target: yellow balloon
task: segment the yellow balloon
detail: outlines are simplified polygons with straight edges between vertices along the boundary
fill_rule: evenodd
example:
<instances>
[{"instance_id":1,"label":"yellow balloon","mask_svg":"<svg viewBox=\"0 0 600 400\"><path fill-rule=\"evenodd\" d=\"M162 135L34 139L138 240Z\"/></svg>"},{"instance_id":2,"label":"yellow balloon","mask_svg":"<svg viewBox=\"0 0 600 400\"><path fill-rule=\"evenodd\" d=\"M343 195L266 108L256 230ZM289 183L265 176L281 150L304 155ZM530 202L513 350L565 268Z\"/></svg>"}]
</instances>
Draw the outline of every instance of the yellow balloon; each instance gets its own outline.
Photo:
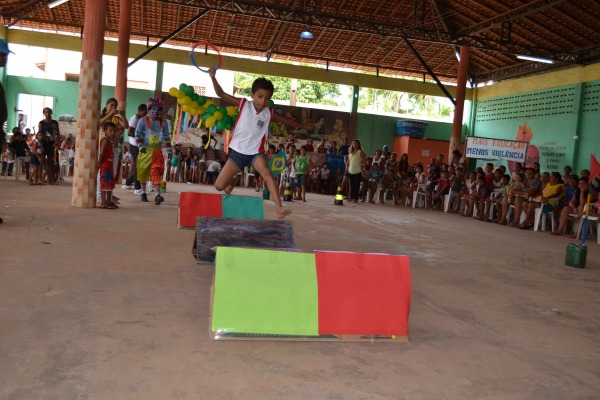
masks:
<instances>
[{"instance_id":1,"label":"yellow balloon","mask_svg":"<svg viewBox=\"0 0 600 400\"><path fill-rule=\"evenodd\" d=\"M222 112L221 111L217 111L212 115L217 119L215 120L220 120L224 117Z\"/></svg>"},{"instance_id":2,"label":"yellow balloon","mask_svg":"<svg viewBox=\"0 0 600 400\"><path fill-rule=\"evenodd\" d=\"M192 101L192 100L189 96L185 96L183 99L183 104L186 105L190 105Z\"/></svg>"},{"instance_id":3,"label":"yellow balloon","mask_svg":"<svg viewBox=\"0 0 600 400\"><path fill-rule=\"evenodd\" d=\"M178 89L174 87L171 87L168 92L170 96L175 97L176 97L176 95L178 91Z\"/></svg>"},{"instance_id":4,"label":"yellow balloon","mask_svg":"<svg viewBox=\"0 0 600 400\"><path fill-rule=\"evenodd\" d=\"M177 103L180 105L184 104L183 103L183 98L178 98Z\"/></svg>"},{"instance_id":5,"label":"yellow balloon","mask_svg":"<svg viewBox=\"0 0 600 400\"><path fill-rule=\"evenodd\" d=\"M206 127L211 128L215 125L216 121L215 117L213 116L212 116L208 118L205 123Z\"/></svg>"},{"instance_id":6,"label":"yellow balloon","mask_svg":"<svg viewBox=\"0 0 600 400\"><path fill-rule=\"evenodd\" d=\"M211 100L207 100L205 104L204 105L204 106L206 110L209 106L209 105L213 104L213 101Z\"/></svg>"},{"instance_id":7,"label":"yellow balloon","mask_svg":"<svg viewBox=\"0 0 600 400\"><path fill-rule=\"evenodd\" d=\"M178 89L176 95L174 96L178 98L179 99L183 99L181 98L185 97L185 93L182 91Z\"/></svg>"},{"instance_id":8,"label":"yellow balloon","mask_svg":"<svg viewBox=\"0 0 600 400\"><path fill-rule=\"evenodd\" d=\"M190 112L191 110L190 106L189 105L185 105L184 103L183 107L183 111L186 112Z\"/></svg>"},{"instance_id":9,"label":"yellow balloon","mask_svg":"<svg viewBox=\"0 0 600 400\"><path fill-rule=\"evenodd\" d=\"M205 107L204 107L200 105L198 108L198 114L201 115L205 113L206 111Z\"/></svg>"},{"instance_id":10,"label":"yellow balloon","mask_svg":"<svg viewBox=\"0 0 600 400\"><path fill-rule=\"evenodd\" d=\"M194 116L198 114L197 110L196 108L192 108L190 112L190 115Z\"/></svg>"},{"instance_id":11,"label":"yellow balloon","mask_svg":"<svg viewBox=\"0 0 600 400\"><path fill-rule=\"evenodd\" d=\"M234 106L229 106L225 108L227 109L227 115L232 116L234 116L237 112L237 108Z\"/></svg>"}]
</instances>

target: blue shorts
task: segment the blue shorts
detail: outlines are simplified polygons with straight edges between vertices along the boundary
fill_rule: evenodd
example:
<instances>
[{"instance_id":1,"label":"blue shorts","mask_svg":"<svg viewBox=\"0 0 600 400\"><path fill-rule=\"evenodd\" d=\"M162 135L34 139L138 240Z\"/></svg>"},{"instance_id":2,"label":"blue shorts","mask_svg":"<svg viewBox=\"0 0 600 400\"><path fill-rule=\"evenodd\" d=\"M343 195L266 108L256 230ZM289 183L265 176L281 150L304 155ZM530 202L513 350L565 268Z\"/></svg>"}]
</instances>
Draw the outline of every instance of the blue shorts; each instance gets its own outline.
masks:
<instances>
[{"instance_id":1,"label":"blue shorts","mask_svg":"<svg viewBox=\"0 0 600 400\"><path fill-rule=\"evenodd\" d=\"M307 175L305 174L297 174L295 180L295 185L296 187L301 186L306 186Z\"/></svg>"},{"instance_id":2,"label":"blue shorts","mask_svg":"<svg viewBox=\"0 0 600 400\"><path fill-rule=\"evenodd\" d=\"M229 158L237 167L238 171L242 171L247 165L253 167L253 164L256 158L261 157L267 158L265 154L261 153L256 154L252 155L247 155L239 153L232 149L229 149Z\"/></svg>"},{"instance_id":3,"label":"blue shorts","mask_svg":"<svg viewBox=\"0 0 600 400\"><path fill-rule=\"evenodd\" d=\"M456 202L457 198L457 195L458 193L454 191L451 191L450 193L450 197L449 202L452 203Z\"/></svg>"},{"instance_id":4,"label":"blue shorts","mask_svg":"<svg viewBox=\"0 0 600 400\"><path fill-rule=\"evenodd\" d=\"M40 161L39 158L33 155L31 156L30 157L30 164L33 165L40 165Z\"/></svg>"}]
</instances>

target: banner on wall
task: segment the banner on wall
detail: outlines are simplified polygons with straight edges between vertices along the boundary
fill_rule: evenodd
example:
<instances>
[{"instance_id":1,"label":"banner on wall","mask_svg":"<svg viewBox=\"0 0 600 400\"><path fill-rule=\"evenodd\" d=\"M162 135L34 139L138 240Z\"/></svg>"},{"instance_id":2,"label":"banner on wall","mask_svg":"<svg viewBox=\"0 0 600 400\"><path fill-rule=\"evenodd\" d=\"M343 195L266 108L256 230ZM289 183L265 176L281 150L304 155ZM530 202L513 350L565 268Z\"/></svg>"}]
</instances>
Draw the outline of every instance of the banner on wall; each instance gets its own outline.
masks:
<instances>
[{"instance_id":1,"label":"banner on wall","mask_svg":"<svg viewBox=\"0 0 600 400\"><path fill-rule=\"evenodd\" d=\"M524 142L498 139L477 137L467 137L466 155L467 157L491 160L502 160L525 163L526 159L528 143Z\"/></svg>"}]
</instances>

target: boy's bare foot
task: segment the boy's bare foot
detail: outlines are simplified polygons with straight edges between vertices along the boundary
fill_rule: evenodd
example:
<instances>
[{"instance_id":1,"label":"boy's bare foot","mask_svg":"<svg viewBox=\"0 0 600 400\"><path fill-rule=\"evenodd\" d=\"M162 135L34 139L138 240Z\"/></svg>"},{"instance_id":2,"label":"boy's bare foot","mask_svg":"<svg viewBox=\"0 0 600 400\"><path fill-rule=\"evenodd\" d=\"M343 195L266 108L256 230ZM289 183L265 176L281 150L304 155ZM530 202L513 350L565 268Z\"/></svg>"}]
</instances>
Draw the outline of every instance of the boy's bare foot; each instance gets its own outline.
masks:
<instances>
[{"instance_id":1,"label":"boy's bare foot","mask_svg":"<svg viewBox=\"0 0 600 400\"><path fill-rule=\"evenodd\" d=\"M278 207L277 210L278 219L282 219L291 214L292 212L289 208L283 207Z\"/></svg>"}]
</instances>

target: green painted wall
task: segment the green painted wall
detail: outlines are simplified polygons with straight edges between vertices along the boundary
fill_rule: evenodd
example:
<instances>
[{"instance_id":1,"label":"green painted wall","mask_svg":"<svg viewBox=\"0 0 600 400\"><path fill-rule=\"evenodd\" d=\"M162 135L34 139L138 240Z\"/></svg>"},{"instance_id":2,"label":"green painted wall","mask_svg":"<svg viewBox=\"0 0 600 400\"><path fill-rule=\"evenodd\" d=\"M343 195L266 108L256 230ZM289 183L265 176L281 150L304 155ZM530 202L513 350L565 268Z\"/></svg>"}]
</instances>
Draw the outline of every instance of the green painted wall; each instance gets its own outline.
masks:
<instances>
[{"instance_id":1,"label":"green painted wall","mask_svg":"<svg viewBox=\"0 0 600 400\"><path fill-rule=\"evenodd\" d=\"M367 155L373 155L376 149L381 149L385 143L391 148L394 135L396 131L396 122L402 118L359 113L357 119L357 127L356 136L361 142ZM429 124L425 132L425 137L430 139L449 140L453 124L449 123L428 121L421 121ZM417 117L415 121L420 121Z\"/></svg>"},{"instance_id":2,"label":"green painted wall","mask_svg":"<svg viewBox=\"0 0 600 400\"><path fill-rule=\"evenodd\" d=\"M9 111L13 110L17 103L19 93L48 96L54 97L54 116L57 117L63 114L69 114L77 117L77 108L79 88L77 82L72 82L31 78L8 75L5 88L9 112L8 124L9 132L16 124L16 113ZM146 103L148 98L154 95L154 91L134 89L128 89L127 96L127 110L126 114L128 118L137 112L137 107L141 104ZM101 104L104 105L107 99L114 96L115 87L109 86L103 86L102 91L102 99ZM39 110L39 116L32 116L32 121L37 121L36 118L43 119L42 110Z\"/></svg>"},{"instance_id":3,"label":"green painted wall","mask_svg":"<svg viewBox=\"0 0 600 400\"><path fill-rule=\"evenodd\" d=\"M576 172L589 167L590 153L600 154L600 138L598 130L600 123L600 109L598 105L600 96L600 82L597 81L505 96L477 101L476 105L474 129L475 136L526 141L530 142L527 159L531 162L539 160L542 171L561 172L565 165L571 165Z\"/></svg>"}]
</instances>

